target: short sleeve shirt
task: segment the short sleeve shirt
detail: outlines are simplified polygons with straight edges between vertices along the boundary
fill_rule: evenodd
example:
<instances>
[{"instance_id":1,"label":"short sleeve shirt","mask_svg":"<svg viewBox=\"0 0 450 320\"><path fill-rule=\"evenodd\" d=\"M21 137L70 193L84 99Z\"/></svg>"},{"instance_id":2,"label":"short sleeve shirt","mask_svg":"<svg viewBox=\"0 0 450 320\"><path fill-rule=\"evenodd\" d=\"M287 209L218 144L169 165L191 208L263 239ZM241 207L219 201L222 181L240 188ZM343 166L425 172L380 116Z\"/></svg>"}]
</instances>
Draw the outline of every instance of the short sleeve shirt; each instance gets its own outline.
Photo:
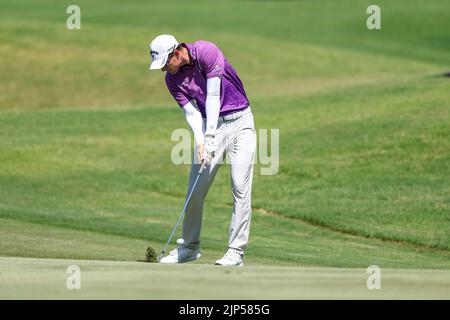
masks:
<instances>
[{"instance_id":1,"label":"short sleeve shirt","mask_svg":"<svg viewBox=\"0 0 450 320\"><path fill-rule=\"evenodd\" d=\"M193 43L182 43L182 45L188 49L191 63L180 68L176 74L171 74L166 71L166 84L170 92L181 108L191 101L194 101L203 117L206 118L205 103L206 105L206 82L208 78L221 77L221 88L220 97L221 103L220 114L221 116L241 110L245 109L250 105L243 85L235 70L227 60L221 51L214 43L200 40Z\"/></svg>"}]
</instances>

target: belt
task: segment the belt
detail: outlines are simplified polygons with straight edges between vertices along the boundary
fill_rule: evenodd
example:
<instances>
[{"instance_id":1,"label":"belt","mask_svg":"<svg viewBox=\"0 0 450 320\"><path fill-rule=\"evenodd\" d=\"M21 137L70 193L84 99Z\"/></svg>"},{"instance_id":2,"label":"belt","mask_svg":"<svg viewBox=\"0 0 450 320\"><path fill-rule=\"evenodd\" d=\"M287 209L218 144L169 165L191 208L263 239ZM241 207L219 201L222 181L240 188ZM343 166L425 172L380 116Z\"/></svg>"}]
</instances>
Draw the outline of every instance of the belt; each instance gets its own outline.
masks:
<instances>
[{"instance_id":1,"label":"belt","mask_svg":"<svg viewBox=\"0 0 450 320\"><path fill-rule=\"evenodd\" d=\"M224 116L219 116L218 119L220 121L228 121L237 119L245 114L250 113L251 111L250 106L246 108L246 109L228 114Z\"/></svg>"}]
</instances>

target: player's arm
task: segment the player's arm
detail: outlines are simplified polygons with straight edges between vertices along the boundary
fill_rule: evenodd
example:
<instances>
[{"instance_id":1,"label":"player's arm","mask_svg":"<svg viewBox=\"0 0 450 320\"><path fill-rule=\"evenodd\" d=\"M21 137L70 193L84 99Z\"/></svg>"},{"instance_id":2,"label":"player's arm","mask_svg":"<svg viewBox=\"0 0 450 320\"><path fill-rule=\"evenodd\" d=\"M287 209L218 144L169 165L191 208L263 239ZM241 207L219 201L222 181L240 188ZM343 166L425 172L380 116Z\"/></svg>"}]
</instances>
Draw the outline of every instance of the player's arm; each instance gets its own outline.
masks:
<instances>
[{"instance_id":1,"label":"player's arm","mask_svg":"<svg viewBox=\"0 0 450 320\"><path fill-rule=\"evenodd\" d=\"M205 106L207 119L206 120L206 130L204 139L206 152L209 158L212 158L217 149L216 133L221 104L220 101L221 78L217 76L207 79L207 91L206 102Z\"/></svg>"},{"instance_id":2,"label":"player's arm","mask_svg":"<svg viewBox=\"0 0 450 320\"><path fill-rule=\"evenodd\" d=\"M204 145L203 122L202 116L201 114L191 101L193 99L190 97L171 81L166 73L166 84L169 91L178 104L183 110L185 114L186 120L189 125L193 131L199 159L202 161L205 157L204 156Z\"/></svg>"},{"instance_id":3,"label":"player's arm","mask_svg":"<svg viewBox=\"0 0 450 320\"><path fill-rule=\"evenodd\" d=\"M205 106L207 119L205 137L205 149L208 155L208 158L212 158L217 149L216 135L217 125L219 115L221 106L220 104L221 96L221 81L225 68L225 58L222 52L214 43L205 41L197 41L197 59L201 68L201 69L207 80L206 91L206 101Z\"/></svg>"},{"instance_id":4,"label":"player's arm","mask_svg":"<svg viewBox=\"0 0 450 320\"><path fill-rule=\"evenodd\" d=\"M202 116L200 112L191 102L189 102L183 106L183 110L185 115L186 120L193 132L199 160L201 161L205 158L204 151L204 142L203 125L203 121Z\"/></svg>"},{"instance_id":5,"label":"player's arm","mask_svg":"<svg viewBox=\"0 0 450 320\"><path fill-rule=\"evenodd\" d=\"M183 106L183 110L185 115L186 120L193 132L195 140L197 146L200 144L204 144L203 123L202 115L201 114L194 105L190 102L187 103L187 104Z\"/></svg>"}]
</instances>

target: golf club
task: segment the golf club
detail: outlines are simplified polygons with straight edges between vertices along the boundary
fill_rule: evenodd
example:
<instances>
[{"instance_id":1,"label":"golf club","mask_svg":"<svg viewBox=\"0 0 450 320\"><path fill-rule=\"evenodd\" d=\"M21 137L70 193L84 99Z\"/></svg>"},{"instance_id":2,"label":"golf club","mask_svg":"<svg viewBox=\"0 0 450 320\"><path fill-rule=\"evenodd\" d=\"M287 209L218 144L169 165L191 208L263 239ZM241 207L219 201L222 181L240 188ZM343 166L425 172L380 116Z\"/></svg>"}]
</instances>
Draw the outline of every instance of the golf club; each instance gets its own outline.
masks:
<instances>
[{"instance_id":1,"label":"golf club","mask_svg":"<svg viewBox=\"0 0 450 320\"><path fill-rule=\"evenodd\" d=\"M164 248L158 257L157 260L159 262L163 256L173 236L178 225L182 218L189 203L191 197L194 191L198 181L203 171L206 166L207 162L208 161L204 160L200 168L197 176L185 202L184 206L173 228L170 236L164 247Z\"/></svg>"}]
</instances>

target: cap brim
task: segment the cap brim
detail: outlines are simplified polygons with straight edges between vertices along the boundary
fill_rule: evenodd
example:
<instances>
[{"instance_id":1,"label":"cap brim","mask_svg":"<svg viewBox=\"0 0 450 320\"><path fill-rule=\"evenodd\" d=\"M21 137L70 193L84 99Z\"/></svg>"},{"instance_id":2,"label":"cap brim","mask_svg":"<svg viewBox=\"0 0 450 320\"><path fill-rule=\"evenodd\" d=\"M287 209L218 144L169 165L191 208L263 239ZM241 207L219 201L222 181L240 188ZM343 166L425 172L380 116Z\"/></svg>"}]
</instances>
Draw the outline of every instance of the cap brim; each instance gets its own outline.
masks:
<instances>
[{"instance_id":1,"label":"cap brim","mask_svg":"<svg viewBox=\"0 0 450 320\"><path fill-rule=\"evenodd\" d=\"M152 70L160 69L165 66L167 59L168 55L166 55L166 56L160 59L156 60L152 62L149 69Z\"/></svg>"}]
</instances>

